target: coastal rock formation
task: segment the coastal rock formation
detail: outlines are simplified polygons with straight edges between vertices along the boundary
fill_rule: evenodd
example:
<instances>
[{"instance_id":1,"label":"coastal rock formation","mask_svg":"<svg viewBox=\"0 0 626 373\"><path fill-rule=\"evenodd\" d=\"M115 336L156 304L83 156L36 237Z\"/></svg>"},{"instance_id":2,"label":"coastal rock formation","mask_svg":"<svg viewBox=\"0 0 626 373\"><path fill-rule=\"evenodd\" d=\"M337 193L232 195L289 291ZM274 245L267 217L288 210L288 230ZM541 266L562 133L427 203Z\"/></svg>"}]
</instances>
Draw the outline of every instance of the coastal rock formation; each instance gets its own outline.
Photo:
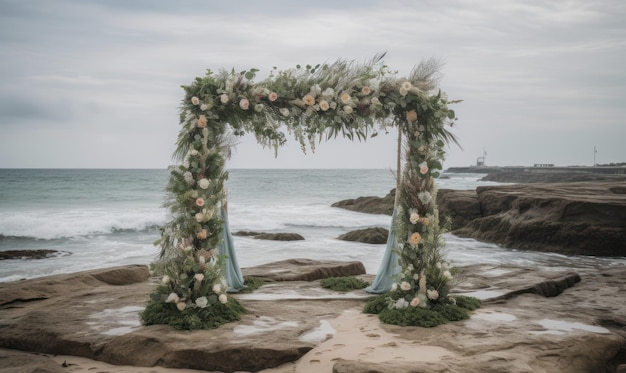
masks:
<instances>
[{"instance_id":1,"label":"coastal rock formation","mask_svg":"<svg viewBox=\"0 0 626 373\"><path fill-rule=\"evenodd\" d=\"M241 371L255 372L274 367L274 372L293 372L297 368L334 364L334 372L515 372L546 371L557 373L617 371L626 362L626 309L622 306L626 295L626 272L623 265L604 269L580 269L578 273L503 265L474 265L459 268L458 278L466 279L456 285L453 292L483 297L483 306L472 314L471 319L431 328L403 327L381 324L375 316L359 313L368 294L361 290L345 294L321 288L319 281L271 282L252 293L235 295L248 310L241 321L223 325L213 330L187 332L160 325L141 327L138 314L156 283L154 278L132 283L143 271L137 266L101 270L0 284L0 299L14 299L0 307L0 364L11 371L56 373L61 371L53 355L74 355L116 364L143 367L158 366L228 372ZM23 292L20 298L9 294L19 289ZM72 370L72 356L63 359ZM266 267L270 272L287 263ZM248 276L257 267L243 270ZM112 281L117 275L128 280ZM436 351L428 356L419 351ZM98 281L94 274L108 281Z\"/></svg>"},{"instance_id":2,"label":"coastal rock formation","mask_svg":"<svg viewBox=\"0 0 626 373\"><path fill-rule=\"evenodd\" d=\"M601 174L585 172L501 172L499 173L492 173L485 176L480 180L485 181L492 181L504 183L553 183L576 182L599 181L603 181L626 182L626 175Z\"/></svg>"},{"instance_id":3,"label":"coastal rock formation","mask_svg":"<svg viewBox=\"0 0 626 373\"><path fill-rule=\"evenodd\" d=\"M583 182L579 183L522 184L505 186L487 186L476 188L478 208L483 216L470 221L461 228L454 230L454 234L503 245L510 248L553 252L574 255L615 256L626 256L626 186L619 182ZM465 209L465 215L475 214L476 208L467 197L467 193L459 193L461 203L457 204L452 201L456 192L448 192L448 207L441 209L441 215Z\"/></svg>"},{"instance_id":4,"label":"coastal rock formation","mask_svg":"<svg viewBox=\"0 0 626 373\"><path fill-rule=\"evenodd\" d=\"M302 235L295 233L268 233L264 232L244 231L239 231L232 234L236 236L241 236L252 237L256 239L272 240L281 241L289 241L304 240L304 237Z\"/></svg>"},{"instance_id":5,"label":"coastal rock formation","mask_svg":"<svg viewBox=\"0 0 626 373\"><path fill-rule=\"evenodd\" d=\"M475 190L460 190L440 189L437 194L437 203L442 224L445 224L446 219L450 219L450 225L449 229L453 231L463 227L475 219L482 217L482 213Z\"/></svg>"},{"instance_id":6,"label":"coastal rock formation","mask_svg":"<svg viewBox=\"0 0 626 373\"><path fill-rule=\"evenodd\" d=\"M364 243L373 244L385 244L387 240L389 231L387 229L379 227L372 227L353 231L340 235L337 239L348 241L360 242Z\"/></svg>"},{"instance_id":7,"label":"coastal rock formation","mask_svg":"<svg viewBox=\"0 0 626 373\"><path fill-rule=\"evenodd\" d=\"M384 197L360 197L353 199L347 199L332 204L331 207L338 207L353 211L367 213L392 215L394 206L395 194L395 189L393 189Z\"/></svg>"},{"instance_id":8,"label":"coastal rock formation","mask_svg":"<svg viewBox=\"0 0 626 373\"><path fill-rule=\"evenodd\" d=\"M481 241L493 243L516 249L553 252L574 255L615 256L626 256L626 183L615 181L599 181L595 182L560 183L537 183L478 187L475 191L442 189L438 191L437 200L442 225L446 223L446 219L450 219L452 233L462 237L470 237ZM378 210L370 208L359 212L369 212L380 213L389 209L393 205L384 205L381 197L361 197L368 201L365 205L377 206ZM352 204L351 210L358 211L358 204ZM341 206L343 201L333 205Z\"/></svg>"}]
</instances>

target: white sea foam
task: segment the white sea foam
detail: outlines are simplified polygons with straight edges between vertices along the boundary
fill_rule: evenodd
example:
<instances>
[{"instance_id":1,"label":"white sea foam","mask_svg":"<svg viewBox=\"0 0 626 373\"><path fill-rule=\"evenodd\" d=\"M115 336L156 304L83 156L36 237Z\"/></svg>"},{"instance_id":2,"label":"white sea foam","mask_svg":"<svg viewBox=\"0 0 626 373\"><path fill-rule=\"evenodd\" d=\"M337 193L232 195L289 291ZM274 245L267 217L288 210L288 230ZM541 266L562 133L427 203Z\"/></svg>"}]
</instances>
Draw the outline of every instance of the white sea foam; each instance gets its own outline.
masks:
<instances>
[{"instance_id":1,"label":"white sea foam","mask_svg":"<svg viewBox=\"0 0 626 373\"><path fill-rule=\"evenodd\" d=\"M165 223L167 214L164 208L143 208L130 210L122 209L36 210L9 212L0 212L0 235L7 237L27 237L46 240L112 233L119 231L142 231Z\"/></svg>"}]
</instances>

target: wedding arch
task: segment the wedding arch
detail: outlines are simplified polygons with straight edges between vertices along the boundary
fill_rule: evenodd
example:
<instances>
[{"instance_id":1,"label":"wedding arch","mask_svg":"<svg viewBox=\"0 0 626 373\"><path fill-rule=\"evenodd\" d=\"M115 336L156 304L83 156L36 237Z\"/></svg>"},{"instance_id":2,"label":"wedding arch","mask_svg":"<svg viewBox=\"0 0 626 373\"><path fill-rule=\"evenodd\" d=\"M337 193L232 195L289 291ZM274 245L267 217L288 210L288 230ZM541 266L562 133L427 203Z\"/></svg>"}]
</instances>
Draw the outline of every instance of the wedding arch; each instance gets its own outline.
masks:
<instances>
[{"instance_id":1,"label":"wedding arch","mask_svg":"<svg viewBox=\"0 0 626 373\"><path fill-rule=\"evenodd\" d=\"M447 96L438 89L440 63L433 59L419 63L407 77L400 77L382 63L383 53L363 64L341 60L328 64L300 66L285 70L274 68L265 80L253 82L258 70L208 72L183 88L185 93L180 112L181 127L174 156L181 164L170 168L170 177L166 188L171 219L162 229L161 238L156 243L161 249L159 260L154 264L163 278L142 315L146 324L163 323L186 329L207 328L238 319L244 308L226 292L228 284L224 282L224 263L229 261L216 249L223 239L224 216L219 213L225 198L224 184L229 176L224 166L230 150L230 137L253 133L260 144L277 149L286 142L285 130L298 140L303 150L314 149L316 142L341 135L351 140L363 140L394 127L403 138L405 163L398 180L395 211L390 232L394 237L393 252L401 271L393 278L395 297L388 297L388 307L394 310L447 303L452 274L440 254L443 243L437 210L435 180L441 172L445 145L456 140L447 127L452 126L456 119Z\"/></svg>"}]
</instances>

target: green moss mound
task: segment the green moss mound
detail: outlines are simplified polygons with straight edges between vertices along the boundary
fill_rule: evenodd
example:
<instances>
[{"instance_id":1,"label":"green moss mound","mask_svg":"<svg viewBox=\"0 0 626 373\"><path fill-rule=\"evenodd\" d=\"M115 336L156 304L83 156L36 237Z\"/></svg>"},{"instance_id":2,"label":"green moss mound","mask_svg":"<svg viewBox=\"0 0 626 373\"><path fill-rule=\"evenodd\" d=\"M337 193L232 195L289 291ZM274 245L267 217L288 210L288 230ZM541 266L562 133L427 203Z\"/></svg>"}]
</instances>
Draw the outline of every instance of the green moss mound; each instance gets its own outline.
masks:
<instances>
[{"instance_id":1,"label":"green moss mound","mask_svg":"<svg viewBox=\"0 0 626 373\"><path fill-rule=\"evenodd\" d=\"M246 312L243 306L233 297L229 297L226 304L217 303L205 308L188 308L180 312L173 303L165 303L160 301L150 300L146 308L141 314L144 325L151 325L160 324L169 325L179 330L211 329L216 328L223 324L240 320L242 314Z\"/></svg>"},{"instance_id":2,"label":"green moss mound","mask_svg":"<svg viewBox=\"0 0 626 373\"><path fill-rule=\"evenodd\" d=\"M322 287L336 291L345 292L353 290L362 289L368 287L369 283L361 280L353 276L349 276L347 277L332 277L321 280L321 285Z\"/></svg>"},{"instance_id":3,"label":"green moss mound","mask_svg":"<svg viewBox=\"0 0 626 373\"><path fill-rule=\"evenodd\" d=\"M472 297L457 295L456 294L453 298L455 299L458 306L468 310L472 311L479 308L481 304L481 302L479 299Z\"/></svg>"},{"instance_id":4,"label":"green moss mound","mask_svg":"<svg viewBox=\"0 0 626 373\"><path fill-rule=\"evenodd\" d=\"M246 293L251 293L261 287L265 282L264 280L258 278L252 277L244 277L244 284L245 288L238 292L239 294Z\"/></svg>"},{"instance_id":5,"label":"green moss mound","mask_svg":"<svg viewBox=\"0 0 626 373\"><path fill-rule=\"evenodd\" d=\"M380 319L383 323L404 326L433 327L451 322L464 320L470 318L470 312L480 307L480 300L476 298L461 296L453 296L457 304L448 304L438 303L426 308L418 307L408 307L401 309L388 308L389 298L396 300L400 298L402 294L398 292L379 295L369 299L364 308L364 313L378 314Z\"/></svg>"}]
</instances>

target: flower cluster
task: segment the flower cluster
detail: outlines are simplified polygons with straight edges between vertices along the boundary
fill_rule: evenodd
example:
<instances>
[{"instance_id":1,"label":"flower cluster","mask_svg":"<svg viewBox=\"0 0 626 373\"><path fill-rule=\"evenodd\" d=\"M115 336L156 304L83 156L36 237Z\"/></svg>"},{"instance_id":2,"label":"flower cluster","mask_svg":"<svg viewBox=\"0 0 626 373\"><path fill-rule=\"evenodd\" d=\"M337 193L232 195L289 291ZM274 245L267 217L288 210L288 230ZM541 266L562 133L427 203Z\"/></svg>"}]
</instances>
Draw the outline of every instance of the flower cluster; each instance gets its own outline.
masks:
<instances>
[{"instance_id":1,"label":"flower cluster","mask_svg":"<svg viewBox=\"0 0 626 373\"><path fill-rule=\"evenodd\" d=\"M378 55L370 63L360 64L338 61L333 64L299 67L282 71L274 69L267 79L254 84L256 69L239 73L222 71L216 74L210 71L184 88L185 94L180 114L181 128L174 156L183 164L172 167L168 187L168 204L173 219L163 227L160 241L161 253L158 264L168 275L160 291L159 300L180 310L201 309L228 301L221 278L220 262L224 260L215 253L222 236L222 222L217 211L224 198L224 183L228 176L223 167L230 151L229 135L240 136L250 132L255 135L259 143L277 148L287 142L283 127L298 140L304 150L314 147L322 136L333 137L338 135L362 140L390 127L398 127L406 136L409 150L403 182L410 186L401 190L401 209L408 212L395 229L400 239L401 263L405 269L410 264L430 278L436 255L426 261L422 252L438 252L438 219L434 204L435 194L432 180L440 173L444 144L453 138L444 126L454 122L454 112L447 107L448 101L442 94L434 91L433 77L437 71L432 61L417 67L407 78L399 78L380 62L384 55ZM414 280L407 278L400 286L409 290L415 288ZM429 291L437 291L441 294L441 286L433 286Z\"/></svg>"}]
</instances>

